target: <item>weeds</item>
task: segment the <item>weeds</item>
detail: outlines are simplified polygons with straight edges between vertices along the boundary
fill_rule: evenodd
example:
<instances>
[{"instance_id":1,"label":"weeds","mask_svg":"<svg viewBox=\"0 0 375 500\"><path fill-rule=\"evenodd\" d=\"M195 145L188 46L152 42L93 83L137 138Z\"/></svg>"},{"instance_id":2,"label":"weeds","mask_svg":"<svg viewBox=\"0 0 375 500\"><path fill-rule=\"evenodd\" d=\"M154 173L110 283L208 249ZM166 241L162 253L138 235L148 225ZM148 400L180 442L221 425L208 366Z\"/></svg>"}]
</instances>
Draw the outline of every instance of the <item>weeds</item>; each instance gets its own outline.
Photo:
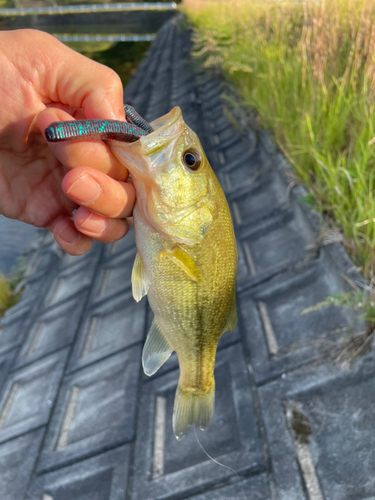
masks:
<instances>
[{"instance_id":1,"label":"weeds","mask_svg":"<svg viewBox=\"0 0 375 500\"><path fill-rule=\"evenodd\" d=\"M18 296L14 295L12 290L10 284L9 280L0 275L0 318L7 309L15 305L18 301Z\"/></svg>"},{"instance_id":2,"label":"weeds","mask_svg":"<svg viewBox=\"0 0 375 500\"><path fill-rule=\"evenodd\" d=\"M375 3L371 0L302 0L298 1L273 0L221 1L185 0L184 5L195 26L195 55L202 59L206 67L220 67L228 80L234 83L244 104L257 111L260 124L272 130L276 141L291 162L298 177L308 188L320 212L334 219L342 229L346 247L367 278L371 278L375 271L375 194L374 190L375 136Z\"/></svg>"},{"instance_id":3,"label":"weeds","mask_svg":"<svg viewBox=\"0 0 375 500\"><path fill-rule=\"evenodd\" d=\"M257 113L259 125L272 130L275 141L292 164L296 175L310 192L304 200L325 215L330 227L333 220L340 229L335 231L335 242L338 237L368 281L365 289L329 297L305 312L309 312L331 305L362 311L368 329L335 345L334 359L345 363L356 356L371 340L375 327L375 57L375 2L371 0L260 0L184 0L184 7L194 25L195 56L203 61L204 66L222 71L227 79L234 84L244 105Z\"/></svg>"},{"instance_id":4,"label":"weeds","mask_svg":"<svg viewBox=\"0 0 375 500\"><path fill-rule=\"evenodd\" d=\"M369 335L373 332L375 325L375 304L373 294L369 297L367 292L351 292L347 293L341 293L327 297L326 299L304 310L301 314L305 314L319 310L324 307L327 307L331 305L357 310L362 312L363 318L370 327Z\"/></svg>"},{"instance_id":5,"label":"weeds","mask_svg":"<svg viewBox=\"0 0 375 500\"><path fill-rule=\"evenodd\" d=\"M16 305L20 298L22 293L22 281L25 273L26 267L25 263L21 257L19 257L16 265L12 267L8 278L4 277L0 272L0 319L6 310Z\"/></svg>"}]
</instances>

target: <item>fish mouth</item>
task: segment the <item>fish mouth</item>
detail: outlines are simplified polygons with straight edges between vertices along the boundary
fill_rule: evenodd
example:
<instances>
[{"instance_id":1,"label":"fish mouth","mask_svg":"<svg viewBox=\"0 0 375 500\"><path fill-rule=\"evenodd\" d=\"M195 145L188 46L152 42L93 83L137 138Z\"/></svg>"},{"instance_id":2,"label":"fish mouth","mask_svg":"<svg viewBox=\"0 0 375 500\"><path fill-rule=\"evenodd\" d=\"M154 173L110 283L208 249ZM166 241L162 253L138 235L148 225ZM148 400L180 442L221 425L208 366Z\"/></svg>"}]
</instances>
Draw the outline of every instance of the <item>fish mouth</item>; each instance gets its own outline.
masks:
<instances>
[{"instance_id":1,"label":"fish mouth","mask_svg":"<svg viewBox=\"0 0 375 500\"><path fill-rule=\"evenodd\" d=\"M182 117L182 113L180 107L175 106L170 112L163 116L151 122L152 128L153 126L154 131L146 136L144 137L149 137L158 131L159 134L172 125L175 124L178 119Z\"/></svg>"},{"instance_id":2,"label":"fish mouth","mask_svg":"<svg viewBox=\"0 0 375 500\"><path fill-rule=\"evenodd\" d=\"M167 114L153 121L150 125L153 127L154 131L138 140L132 143L113 141L108 144L111 150L119 160L130 172L135 179L137 177L146 180L148 175L148 170L147 157L157 153L162 150L172 141L180 136L184 131L186 127L182 117L182 113L180 108L176 106Z\"/></svg>"},{"instance_id":3,"label":"fish mouth","mask_svg":"<svg viewBox=\"0 0 375 500\"><path fill-rule=\"evenodd\" d=\"M168 144L179 136L185 130L186 126L183 120L181 110L177 105L168 113L150 123L154 130L153 132L145 136L139 141L141 144L143 154L147 156L152 156L165 148Z\"/></svg>"}]
</instances>

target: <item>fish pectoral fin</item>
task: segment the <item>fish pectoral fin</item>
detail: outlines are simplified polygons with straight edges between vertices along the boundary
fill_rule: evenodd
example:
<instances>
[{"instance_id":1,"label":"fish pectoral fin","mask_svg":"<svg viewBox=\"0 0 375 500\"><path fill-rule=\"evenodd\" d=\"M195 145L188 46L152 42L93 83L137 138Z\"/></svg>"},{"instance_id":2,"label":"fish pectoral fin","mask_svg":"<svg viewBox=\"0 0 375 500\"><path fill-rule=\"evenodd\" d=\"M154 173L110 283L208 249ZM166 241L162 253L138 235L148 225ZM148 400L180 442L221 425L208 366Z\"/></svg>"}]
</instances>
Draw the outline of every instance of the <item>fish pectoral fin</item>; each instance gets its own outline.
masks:
<instances>
[{"instance_id":1,"label":"fish pectoral fin","mask_svg":"<svg viewBox=\"0 0 375 500\"><path fill-rule=\"evenodd\" d=\"M139 302L144 295L147 295L149 284L144 264L141 257L139 253L137 252L133 266L131 279L132 283L132 291L134 299Z\"/></svg>"},{"instance_id":2,"label":"fish pectoral fin","mask_svg":"<svg viewBox=\"0 0 375 500\"><path fill-rule=\"evenodd\" d=\"M232 332L234 329L237 323L237 315L236 304L235 293L234 295L232 305L227 322L227 323L223 332L223 333L228 332Z\"/></svg>"},{"instance_id":3,"label":"fish pectoral fin","mask_svg":"<svg viewBox=\"0 0 375 500\"><path fill-rule=\"evenodd\" d=\"M199 268L188 253L184 249L177 245L170 250L162 250L161 254L166 256L182 269L193 281L198 282L203 277Z\"/></svg>"},{"instance_id":4,"label":"fish pectoral fin","mask_svg":"<svg viewBox=\"0 0 375 500\"><path fill-rule=\"evenodd\" d=\"M154 318L143 349L142 358L142 362L144 373L149 376L153 375L169 358L173 351L160 329L160 328L155 318Z\"/></svg>"}]
</instances>

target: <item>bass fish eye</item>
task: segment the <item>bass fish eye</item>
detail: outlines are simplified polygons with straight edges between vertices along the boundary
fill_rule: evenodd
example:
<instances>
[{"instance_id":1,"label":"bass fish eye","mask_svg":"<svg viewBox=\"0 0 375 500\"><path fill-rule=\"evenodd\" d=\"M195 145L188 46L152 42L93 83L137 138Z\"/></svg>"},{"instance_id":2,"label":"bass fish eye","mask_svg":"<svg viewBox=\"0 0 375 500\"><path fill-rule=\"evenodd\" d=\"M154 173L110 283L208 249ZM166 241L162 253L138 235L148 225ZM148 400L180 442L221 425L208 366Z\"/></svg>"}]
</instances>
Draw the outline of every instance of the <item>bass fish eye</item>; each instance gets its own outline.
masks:
<instances>
[{"instance_id":1,"label":"bass fish eye","mask_svg":"<svg viewBox=\"0 0 375 500\"><path fill-rule=\"evenodd\" d=\"M195 171L198 170L201 164L201 158L198 152L194 149L189 149L183 153L183 157L182 158L185 166L191 170Z\"/></svg>"}]
</instances>

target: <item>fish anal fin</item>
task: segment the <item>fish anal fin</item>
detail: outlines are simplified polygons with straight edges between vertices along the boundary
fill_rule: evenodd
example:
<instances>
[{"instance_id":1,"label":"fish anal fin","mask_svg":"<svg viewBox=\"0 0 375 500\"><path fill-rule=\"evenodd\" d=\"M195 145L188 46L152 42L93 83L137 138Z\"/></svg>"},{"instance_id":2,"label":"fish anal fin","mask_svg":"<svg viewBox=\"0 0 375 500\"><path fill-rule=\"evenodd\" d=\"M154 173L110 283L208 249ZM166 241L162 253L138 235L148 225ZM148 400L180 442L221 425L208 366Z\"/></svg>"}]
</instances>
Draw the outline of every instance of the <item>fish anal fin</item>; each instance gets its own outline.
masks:
<instances>
[{"instance_id":1,"label":"fish anal fin","mask_svg":"<svg viewBox=\"0 0 375 500\"><path fill-rule=\"evenodd\" d=\"M228 318L225 328L223 333L228 332L232 332L236 326L237 322L237 315L236 304L235 293L233 299L232 304Z\"/></svg>"},{"instance_id":2,"label":"fish anal fin","mask_svg":"<svg viewBox=\"0 0 375 500\"><path fill-rule=\"evenodd\" d=\"M162 250L161 254L166 256L171 260L185 272L193 281L198 282L203 277L199 268L188 253L182 248L178 245L176 245L172 248L167 250Z\"/></svg>"},{"instance_id":3,"label":"fish anal fin","mask_svg":"<svg viewBox=\"0 0 375 500\"><path fill-rule=\"evenodd\" d=\"M143 261L139 253L137 252L133 266L131 279L132 283L132 291L134 299L139 302L144 295L147 295L149 285Z\"/></svg>"},{"instance_id":4,"label":"fish anal fin","mask_svg":"<svg viewBox=\"0 0 375 500\"><path fill-rule=\"evenodd\" d=\"M145 375L152 376L169 358L173 351L160 329L155 317L150 329L143 349L142 358L142 363Z\"/></svg>"},{"instance_id":5,"label":"fish anal fin","mask_svg":"<svg viewBox=\"0 0 375 500\"><path fill-rule=\"evenodd\" d=\"M178 385L175 397L173 413L173 430L176 438L181 439L186 433L189 427L193 425L203 431L207 427L211 420L214 412L215 394L215 382L213 380L209 390L205 392L196 390L192 391L185 391Z\"/></svg>"}]
</instances>

